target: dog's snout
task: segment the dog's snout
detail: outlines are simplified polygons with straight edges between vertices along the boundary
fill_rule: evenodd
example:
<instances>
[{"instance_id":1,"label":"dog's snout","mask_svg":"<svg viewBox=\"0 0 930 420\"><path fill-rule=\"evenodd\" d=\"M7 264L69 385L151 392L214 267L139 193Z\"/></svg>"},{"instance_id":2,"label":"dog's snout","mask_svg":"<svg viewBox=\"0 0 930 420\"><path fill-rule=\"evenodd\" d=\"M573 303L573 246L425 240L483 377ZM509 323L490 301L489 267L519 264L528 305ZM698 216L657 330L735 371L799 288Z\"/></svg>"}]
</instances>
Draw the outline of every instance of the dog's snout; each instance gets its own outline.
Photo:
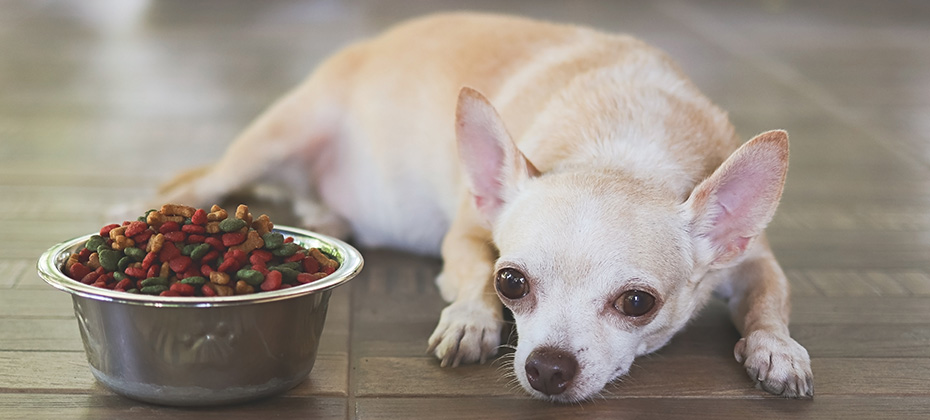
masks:
<instances>
[{"instance_id":1,"label":"dog's snout","mask_svg":"<svg viewBox=\"0 0 930 420\"><path fill-rule=\"evenodd\" d=\"M563 393L570 385L575 375L578 365L577 361L572 354L555 348L540 348L533 351L528 357L525 365L525 369L528 381L532 387L546 395L555 395Z\"/></svg>"}]
</instances>

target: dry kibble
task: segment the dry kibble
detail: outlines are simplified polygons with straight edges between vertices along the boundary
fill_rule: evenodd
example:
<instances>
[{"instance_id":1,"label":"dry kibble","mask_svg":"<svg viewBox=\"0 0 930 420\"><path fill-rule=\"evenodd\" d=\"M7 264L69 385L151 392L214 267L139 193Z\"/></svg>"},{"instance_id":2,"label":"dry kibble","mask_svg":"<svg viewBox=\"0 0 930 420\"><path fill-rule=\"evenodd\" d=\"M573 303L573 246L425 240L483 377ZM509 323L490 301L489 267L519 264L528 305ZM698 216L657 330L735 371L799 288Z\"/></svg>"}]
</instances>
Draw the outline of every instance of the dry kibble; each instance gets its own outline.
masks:
<instances>
[{"instance_id":1,"label":"dry kibble","mask_svg":"<svg viewBox=\"0 0 930 420\"><path fill-rule=\"evenodd\" d=\"M66 274L76 281L118 291L174 297L217 297L270 291L316 281L332 273L339 266L337 262L316 248L307 249L273 229L274 225L265 213L254 220L246 205L237 206L234 218L224 209L214 204L209 211L176 204L166 204L158 210L150 210L137 220L104 226L97 235L92 235L80 250L69 255L64 267Z\"/></svg>"},{"instance_id":2,"label":"dry kibble","mask_svg":"<svg viewBox=\"0 0 930 420\"><path fill-rule=\"evenodd\" d=\"M181 216L184 218L191 218L196 210L194 207L176 204L164 204L161 209L160 212L167 216Z\"/></svg>"},{"instance_id":3,"label":"dry kibble","mask_svg":"<svg viewBox=\"0 0 930 420\"><path fill-rule=\"evenodd\" d=\"M227 211L223 209L216 205L212 205L210 212L207 215L208 222L216 222L224 220L228 217Z\"/></svg>"},{"instance_id":4,"label":"dry kibble","mask_svg":"<svg viewBox=\"0 0 930 420\"><path fill-rule=\"evenodd\" d=\"M252 227L260 236L272 231L274 226L270 219L266 214L263 214L252 222Z\"/></svg>"}]
</instances>

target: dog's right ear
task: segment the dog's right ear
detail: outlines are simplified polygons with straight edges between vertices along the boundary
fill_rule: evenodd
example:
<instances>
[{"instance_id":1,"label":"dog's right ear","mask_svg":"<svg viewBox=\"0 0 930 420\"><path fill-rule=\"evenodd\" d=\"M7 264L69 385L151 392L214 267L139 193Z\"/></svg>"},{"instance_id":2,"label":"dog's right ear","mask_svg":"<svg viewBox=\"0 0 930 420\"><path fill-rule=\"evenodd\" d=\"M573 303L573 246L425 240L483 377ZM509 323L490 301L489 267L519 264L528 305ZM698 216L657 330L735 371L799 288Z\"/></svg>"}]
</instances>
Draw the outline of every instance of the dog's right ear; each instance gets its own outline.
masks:
<instances>
[{"instance_id":1,"label":"dog's right ear","mask_svg":"<svg viewBox=\"0 0 930 420\"><path fill-rule=\"evenodd\" d=\"M477 208L489 227L493 224L501 208L521 181L539 173L517 148L496 110L481 93L468 87L463 87L459 94L456 112L456 133L459 156Z\"/></svg>"}]
</instances>

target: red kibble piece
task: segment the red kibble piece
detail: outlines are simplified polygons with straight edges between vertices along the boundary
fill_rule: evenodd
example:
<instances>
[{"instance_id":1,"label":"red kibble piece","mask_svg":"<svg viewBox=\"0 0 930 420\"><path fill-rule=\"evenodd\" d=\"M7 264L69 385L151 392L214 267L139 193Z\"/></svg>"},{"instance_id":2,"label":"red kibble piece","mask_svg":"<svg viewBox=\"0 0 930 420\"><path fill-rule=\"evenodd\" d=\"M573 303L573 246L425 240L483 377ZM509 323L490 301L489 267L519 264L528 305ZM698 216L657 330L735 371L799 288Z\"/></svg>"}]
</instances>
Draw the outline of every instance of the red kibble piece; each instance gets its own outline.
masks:
<instances>
[{"instance_id":1,"label":"red kibble piece","mask_svg":"<svg viewBox=\"0 0 930 420\"><path fill-rule=\"evenodd\" d=\"M160 296L171 297L177 297L181 295L177 292L169 289L164 291L159 294Z\"/></svg>"},{"instance_id":2,"label":"red kibble piece","mask_svg":"<svg viewBox=\"0 0 930 420\"><path fill-rule=\"evenodd\" d=\"M186 271L190 267L192 260L190 257L181 255L169 260L169 265L170 269L176 273L182 273Z\"/></svg>"},{"instance_id":3,"label":"red kibble piece","mask_svg":"<svg viewBox=\"0 0 930 420\"><path fill-rule=\"evenodd\" d=\"M270 291L279 289L281 287L283 278L281 272L277 271L270 271L265 277L265 279L260 286L263 291Z\"/></svg>"},{"instance_id":4,"label":"red kibble piece","mask_svg":"<svg viewBox=\"0 0 930 420\"><path fill-rule=\"evenodd\" d=\"M225 258L224 256L224 261L217 267L217 271L226 272L230 272L236 270L238 270L241 264L234 258Z\"/></svg>"},{"instance_id":5,"label":"red kibble piece","mask_svg":"<svg viewBox=\"0 0 930 420\"><path fill-rule=\"evenodd\" d=\"M158 254L154 252L148 252L144 258L142 262L142 267L145 271L146 270L154 263L155 263L158 256Z\"/></svg>"},{"instance_id":6,"label":"red kibble piece","mask_svg":"<svg viewBox=\"0 0 930 420\"><path fill-rule=\"evenodd\" d=\"M180 228L180 224L176 222L172 221L167 221L161 225L159 229L159 233L165 234L171 232L178 231Z\"/></svg>"},{"instance_id":7,"label":"red kibble piece","mask_svg":"<svg viewBox=\"0 0 930 420\"><path fill-rule=\"evenodd\" d=\"M118 289L125 290L130 287L131 283L132 285L132 280L128 278L125 278L119 282L115 285L114 289Z\"/></svg>"},{"instance_id":8,"label":"red kibble piece","mask_svg":"<svg viewBox=\"0 0 930 420\"><path fill-rule=\"evenodd\" d=\"M104 282L98 282L100 281L92 283L92 286L100 288L109 289L108 285Z\"/></svg>"},{"instance_id":9,"label":"red kibble piece","mask_svg":"<svg viewBox=\"0 0 930 420\"><path fill-rule=\"evenodd\" d=\"M261 273L265 276L269 275L269 271L266 266L262 264L257 264L259 265L254 265L253 264L252 269Z\"/></svg>"},{"instance_id":10,"label":"red kibble piece","mask_svg":"<svg viewBox=\"0 0 930 420\"><path fill-rule=\"evenodd\" d=\"M336 267L328 266L327 267L323 267L322 273L323 272L328 275L333 273L336 269Z\"/></svg>"},{"instance_id":11,"label":"red kibble piece","mask_svg":"<svg viewBox=\"0 0 930 420\"><path fill-rule=\"evenodd\" d=\"M320 271L320 265L318 261L314 258L307 258L302 261L303 268L306 273L315 273Z\"/></svg>"},{"instance_id":12,"label":"red kibble piece","mask_svg":"<svg viewBox=\"0 0 930 420\"><path fill-rule=\"evenodd\" d=\"M242 264L248 261L248 254L238 249L234 249L227 252L225 258L229 257L237 260Z\"/></svg>"},{"instance_id":13,"label":"red kibble piece","mask_svg":"<svg viewBox=\"0 0 930 420\"><path fill-rule=\"evenodd\" d=\"M112 229L120 227L120 225L118 224L109 224L109 225L102 227L99 233L101 237L109 237L109 234Z\"/></svg>"},{"instance_id":14,"label":"red kibble piece","mask_svg":"<svg viewBox=\"0 0 930 420\"><path fill-rule=\"evenodd\" d=\"M280 288L281 289L285 289L290 288L295 286L293 284L283 283Z\"/></svg>"},{"instance_id":15,"label":"red kibble piece","mask_svg":"<svg viewBox=\"0 0 930 420\"><path fill-rule=\"evenodd\" d=\"M96 272L89 272L79 280L85 284L91 284L97 282L97 281L100 276L100 274Z\"/></svg>"},{"instance_id":16,"label":"red kibble piece","mask_svg":"<svg viewBox=\"0 0 930 420\"><path fill-rule=\"evenodd\" d=\"M266 250L260 249L256 249L250 254L249 261L254 265L260 264L264 265L273 259L273 254Z\"/></svg>"},{"instance_id":17,"label":"red kibble piece","mask_svg":"<svg viewBox=\"0 0 930 420\"><path fill-rule=\"evenodd\" d=\"M98 267L94 272L95 272L99 275L104 275L102 274L106 273L106 269L102 267Z\"/></svg>"},{"instance_id":18,"label":"red kibble piece","mask_svg":"<svg viewBox=\"0 0 930 420\"><path fill-rule=\"evenodd\" d=\"M159 259L162 261L169 261L174 258L181 255L181 251L171 242L165 242L162 247L159 253Z\"/></svg>"},{"instance_id":19,"label":"red kibble piece","mask_svg":"<svg viewBox=\"0 0 930 420\"><path fill-rule=\"evenodd\" d=\"M175 283L170 286L169 290L173 291L177 293L181 296L193 296L195 292L195 289L193 285L182 283Z\"/></svg>"},{"instance_id":20,"label":"red kibble piece","mask_svg":"<svg viewBox=\"0 0 930 420\"><path fill-rule=\"evenodd\" d=\"M136 236L146 230L148 227L147 223L143 221L132 221L128 226L124 233L125 236L130 237Z\"/></svg>"},{"instance_id":21,"label":"red kibble piece","mask_svg":"<svg viewBox=\"0 0 930 420\"><path fill-rule=\"evenodd\" d=\"M233 246L238 245L245 241L247 235L237 232L229 232L231 233L226 233L222 235L222 242L224 246L229 247Z\"/></svg>"},{"instance_id":22,"label":"red kibble piece","mask_svg":"<svg viewBox=\"0 0 930 420\"><path fill-rule=\"evenodd\" d=\"M201 266L192 265L182 274L178 275L180 279L199 276L201 273Z\"/></svg>"},{"instance_id":23,"label":"red kibble piece","mask_svg":"<svg viewBox=\"0 0 930 420\"><path fill-rule=\"evenodd\" d=\"M173 242L183 242L187 239L187 234L181 231L173 231L164 234L165 240Z\"/></svg>"},{"instance_id":24,"label":"red kibble piece","mask_svg":"<svg viewBox=\"0 0 930 420\"><path fill-rule=\"evenodd\" d=\"M209 262L215 260L220 256L219 252L215 250L211 250L201 258L202 263L203 262Z\"/></svg>"},{"instance_id":25,"label":"red kibble piece","mask_svg":"<svg viewBox=\"0 0 930 420\"><path fill-rule=\"evenodd\" d=\"M85 248L83 248L78 254L78 258L80 262L86 262L88 261L90 256L96 250L92 250Z\"/></svg>"},{"instance_id":26,"label":"red kibble piece","mask_svg":"<svg viewBox=\"0 0 930 420\"><path fill-rule=\"evenodd\" d=\"M212 272L215 271L212 267L206 264L205 264L200 267L200 270L201 274L205 277L209 277Z\"/></svg>"},{"instance_id":27,"label":"red kibble piece","mask_svg":"<svg viewBox=\"0 0 930 420\"><path fill-rule=\"evenodd\" d=\"M122 224L122 226L127 226L132 222L128 221L124 221Z\"/></svg>"},{"instance_id":28,"label":"red kibble piece","mask_svg":"<svg viewBox=\"0 0 930 420\"><path fill-rule=\"evenodd\" d=\"M181 227L181 231L182 231L189 234L204 234L206 231L204 226L193 224L189 224L191 225L184 225Z\"/></svg>"},{"instance_id":29,"label":"red kibble piece","mask_svg":"<svg viewBox=\"0 0 930 420\"><path fill-rule=\"evenodd\" d=\"M197 209L191 217L192 224L197 225L205 225L207 222L207 212L203 209Z\"/></svg>"},{"instance_id":30,"label":"red kibble piece","mask_svg":"<svg viewBox=\"0 0 930 420\"><path fill-rule=\"evenodd\" d=\"M317 279L315 277L313 274L309 273L299 273L296 278L299 283L303 283L303 284L311 282Z\"/></svg>"},{"instance_id":31,"label":"red kibble piece","mask_svg":"<svg viewBox=\"0 0 930 420\"><path fill-rule=\"evenodd\" d=\"M149 240L154 233L154 231L150 229L146 229L131 238L137 243L137 247L139 247L138 244Z\"/></svg>"},{"instance_id":32,"label":"red kibble piece","mask_svg":"<svg viewBox=\"0 0 930 420\"><path fill-rule=\"evenodd\" d=\"M295 254L291 256L284 259L284 262L299 262L308 257L307 256L307 255L301 252L296 252Z\"/></svg>"},{"instance_id":33,"label":"red kibble piece","mask_svg":"<svg viewBox=\"0 0 930 420\"><path fill-rule=\"evenodd\" d=\"M127 267L124 271L125 275L138 279L144 279L146 274L146 269L139 267Z\"/></svg>"},{"instance_id":34,"label":"red kibble piece","mask_svg":"<svg viewBox=\"0 0 930 420\"><path fill-rule=\"evenodd\" d=\"M225 250L225 248L222 242L222 240L216 237L213 236L209 236L205 238L203 242L209 244L215 250L221 251Z\"/></svg>"},{"instance_id":35,"label":"red kibble piece","mask_svg":"<svg viewBox=\"0 0 930 420\"><path fill-rule=\"evenodd\" d=\"M204 235L196 234L190 234L187 239L185 243L192 244L197 244L202 243L204 242L206 238Z\"/></svg>"},{"instance_id":36,"label":"red kibble piece","mask_svg":"<svg viewBox=\"0 0 930 420\"><path fill-rule=\"evenodd\" d=\"M108 283L113 283L114 281L113 273L105 273L100 275L100 277L98 277L98 281L100 281Z\"/></svg>"},{"instance_id":37,"label":"red kibble piece","mask_svg":"<svg viewBox=\"0 0 930 420\"><path fill-rule=\"evenodd\" d=\"M286 243L292 243L294 240L294 238L292 237L286 237L283 242Z\"/></svg>"},{"instance_id":38,"label":"red kibble piece","mask_svg":"<svg viewBox=\"0 0 930 420\"><path fill-rule=\"evenodd\" d=\"M74 263L71 267L69 272L72 278L76 280L80 280L89 273L92 271L82 263Z\"/></svg>"},{"instance_id":39,"label":"red kibble piece","mask_svg":"<svg viewBox=\"0 0 930 420\"><path fill-rule=\"evenodd\" d=\"M208 284L206 284L201 287L201 291L204 296L207 297L212 297L216 296L216 291Z\"/></svg>"},{"instance_id":40,"label":"red kibble piece","mask_svg":"<svg viewBox=\"0 0 930 420\"><path fill-rule=\"evenodd\" d=\"M146 278L157 277L159 276L160 272L160 268L161 268L159 264L152 264L154 265L150 266L146 272Z\"/></svg>"}]
</instances>

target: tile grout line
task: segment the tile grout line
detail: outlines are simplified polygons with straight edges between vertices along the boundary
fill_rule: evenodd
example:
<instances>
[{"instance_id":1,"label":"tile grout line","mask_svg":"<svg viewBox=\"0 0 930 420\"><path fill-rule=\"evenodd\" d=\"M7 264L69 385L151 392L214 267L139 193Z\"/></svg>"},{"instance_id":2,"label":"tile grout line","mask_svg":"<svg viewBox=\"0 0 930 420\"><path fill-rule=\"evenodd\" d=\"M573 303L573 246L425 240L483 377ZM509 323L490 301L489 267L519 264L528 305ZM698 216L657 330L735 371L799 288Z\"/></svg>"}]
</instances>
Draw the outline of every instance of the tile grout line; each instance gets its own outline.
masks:
<instances>
[{"instance_id":1,"label":"tile grout line","mask_svg":"<svg viewBox=\"0 0 930 420\"><path fill-rule=\"evenodd\" d=\"M829 115L844 124L862 133L911 166L926 172L930 167L927 162L915 157L920 155L913 152L911 147L897 147L885 139L891 135L862 124L854 113L848 110L830 93L818 84L783 62L769 58L766 54L756 51L739 38L726 31L717 29L721 25L702 10L684 1L676 0L669 2L658 2L656 8L667 16L692 29L695 33L732 54L747 61L750 65L819 107Z\"/></svg>"}]
</instances>

